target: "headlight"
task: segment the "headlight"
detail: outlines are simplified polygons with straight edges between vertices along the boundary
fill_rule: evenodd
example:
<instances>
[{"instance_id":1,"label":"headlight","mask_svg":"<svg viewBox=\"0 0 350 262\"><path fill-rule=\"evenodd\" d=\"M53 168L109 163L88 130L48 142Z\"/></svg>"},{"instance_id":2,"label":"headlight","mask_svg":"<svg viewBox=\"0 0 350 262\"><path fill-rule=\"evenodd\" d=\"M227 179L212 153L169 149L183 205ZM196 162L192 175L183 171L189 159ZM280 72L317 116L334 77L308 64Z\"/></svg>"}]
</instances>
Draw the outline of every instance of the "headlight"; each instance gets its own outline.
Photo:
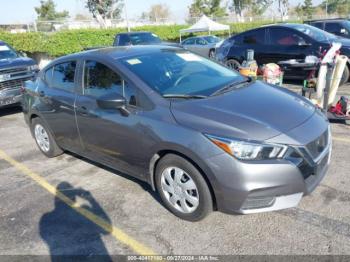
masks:
<instances>
[{"instance_id":1,"label":"headlight","mask_svg":"<svg viewBox=\"0 0 350 262\"><path fill-rule=\"evenodd\" d=\"M288 147L284 145L266 144L262 144L249 142L245 141L228 139L210 135L205 135L209 140L229 154L240 160L256 160L273 159L282 158L286 151Z\"/></svg>"},{"instance_id":2,"label":"headlight","mask_svg":"<svg viewBox=\"0 0 350 262\"><path fill-rule=\"evenodd\" d=\"M39 66L37 65L31 65L33 66L29 66L28 69L30 71L35 71L39 70Z\"/></svg>"}]
</instances>

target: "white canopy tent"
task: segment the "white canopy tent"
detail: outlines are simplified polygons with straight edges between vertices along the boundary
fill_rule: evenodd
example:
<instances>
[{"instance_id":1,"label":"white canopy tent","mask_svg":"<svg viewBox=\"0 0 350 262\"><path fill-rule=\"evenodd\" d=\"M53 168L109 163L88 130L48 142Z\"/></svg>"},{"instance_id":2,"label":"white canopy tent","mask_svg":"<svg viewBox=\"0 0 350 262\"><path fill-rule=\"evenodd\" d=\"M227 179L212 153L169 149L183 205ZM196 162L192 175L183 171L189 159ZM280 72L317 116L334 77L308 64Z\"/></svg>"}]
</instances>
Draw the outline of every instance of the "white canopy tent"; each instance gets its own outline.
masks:
<instances>
[{"instance_id":1,"label":"white canopy tent","mask_svg":"<svg viewBox=\"0 0 350 262\"><path fill-rule=\"evenodd\" d=\"M214 21L207 17L208 16L203 15L197 22L190 27L186 29L181 29L180 32L180 43L182 34L188 33L203 32L209 32L209 36L211 31L223 31L228 30L230 35L230 26L228 25L221 24Z\"/></svg>"}]
</instances>

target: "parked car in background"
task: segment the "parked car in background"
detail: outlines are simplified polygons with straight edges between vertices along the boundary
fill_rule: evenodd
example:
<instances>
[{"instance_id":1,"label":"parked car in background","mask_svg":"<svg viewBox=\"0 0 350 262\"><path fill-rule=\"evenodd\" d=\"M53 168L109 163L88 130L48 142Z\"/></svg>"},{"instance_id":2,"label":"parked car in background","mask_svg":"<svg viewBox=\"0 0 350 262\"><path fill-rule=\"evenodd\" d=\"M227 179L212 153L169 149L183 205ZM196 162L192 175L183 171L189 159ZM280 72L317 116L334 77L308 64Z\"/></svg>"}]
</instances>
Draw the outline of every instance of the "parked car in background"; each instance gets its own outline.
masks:
<instances>
[{"instance_id":1,"label":"parked car in background","mask_svg":"<svg viewBox=\"0 0 350 262\"><path fill-rule=\"evenodd\" d=\"M296 206L304 195L312 192L326 174L330 159L331 139L328 121L321 111L304 98L282 88L251 80L215 62L180 48L154 46L123 48L110 48L93 50L62 57L54 61L43 69L35 82L28 83L24 91L23 108L25 119L40 150L48 157L58 156L65 150L70 151L146 181L158 192L165 206L180 218L195 221L201 219L214 209L231 213L236 212L244 214L276 210Z\"/></svg>"},{"instance_id":2,"label":"parked car in background","mask_svg":"<svg viewBox=\"0 0 350 262\"><path fill-rule=\"evenodd\" d=\"M17 52L10 46L4 42L0 41L0 108L6 106L15 105L19 103L21 99L21 89L24 85L24 81L31 80L35 77L35 75L39 70L37 63L32 59L23 56Z\"/></svg>"},{"instance_id":3,"label":"parked car in background","mask_svg":"<svg viewBox=\"0 0 350 262\"><path fill-rule=\"evenodd\" d=\"M222 41L221 39L215 36L199 36L197 37L191 37L186 39L181 42L181 46L186 49L206 57L213 58L215 57L215 51Z\"/></svg>"},{"instance_id":4,"label":"parked car in background","mask_svg":"<svg viewBox=\"0 0 350 262\"><path fill-rule=\"evenodd\" d=\"M312 55L317 57L321 56L323 51L329 49L332 42L339 42L342 44L341 53L349 57L350 55L350 39L341 38L312 26L304 24L278 24L265 26L238 34L224 41L224 42L217 51L216 56L217 60L236 70L245 59L247 49L253 49L255 52L255 58L259 66L268 63L277 63L280 61L295 59L304 60L306 56ZM309 72L301 68L285 71L284 79L306 79ZM341 85L349 80L349 63L348 63L341 80Z\"/></svg>"},{"instance_id":5,"label":"parked car in background","mask_svg":"<svg viewBox=\"0 0 350 262\"><path fill-rule=\"evenodd\" d=\"M314 26L320 29L328 32L341 37L350 38L350 21L347 19L343 19L340 18L336 19L331 19L313 20L305 21L304 23L309 25Z\"/></svg>"},{"instance_id":6,"label":"parked car in background","mask_svg":"<svg viewBox=\"0 0 350 262\"><path fill-rule=\"evenodd\" d=\"M119 33L115 36L115 40L114 41L113 46L121 46L140 45L159 45L174 46L178 46L178 44L163 41L155 34L151 32L126 32L124 33Z\"/></svg>"}]
</instances>

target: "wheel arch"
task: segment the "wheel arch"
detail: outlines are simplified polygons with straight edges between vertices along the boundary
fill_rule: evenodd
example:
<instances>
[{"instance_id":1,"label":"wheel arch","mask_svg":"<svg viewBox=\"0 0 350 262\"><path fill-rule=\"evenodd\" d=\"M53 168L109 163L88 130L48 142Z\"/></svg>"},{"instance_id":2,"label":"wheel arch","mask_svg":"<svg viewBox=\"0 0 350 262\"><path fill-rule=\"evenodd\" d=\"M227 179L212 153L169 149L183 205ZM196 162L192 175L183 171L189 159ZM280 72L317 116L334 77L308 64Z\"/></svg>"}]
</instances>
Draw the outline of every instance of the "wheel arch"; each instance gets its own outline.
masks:
<instances>
[{"instance_id":1,"label":"wheel arch","mask_svg":"<svg viewBox=\"0 0 350 262\"><path fill-rule=\"evenodd\" d=\"M201 164L198 164L198 160L195 161L194 159L190 157L185 153L180 150L176 149L162 149L155 153L152 157L149 165L150 183L153 191L156 191L155 182L155 173L157 166L159 162L165 155L172 154L179 156L185 159L191 163L201 174L205 180L207 184L211 194L213 202L213 206L216 211L217 207L217 197L213 186L212 179L209 178L208 173L209 172L205 172L206 167L201 167Z\"/></svg>"}]
</instances>

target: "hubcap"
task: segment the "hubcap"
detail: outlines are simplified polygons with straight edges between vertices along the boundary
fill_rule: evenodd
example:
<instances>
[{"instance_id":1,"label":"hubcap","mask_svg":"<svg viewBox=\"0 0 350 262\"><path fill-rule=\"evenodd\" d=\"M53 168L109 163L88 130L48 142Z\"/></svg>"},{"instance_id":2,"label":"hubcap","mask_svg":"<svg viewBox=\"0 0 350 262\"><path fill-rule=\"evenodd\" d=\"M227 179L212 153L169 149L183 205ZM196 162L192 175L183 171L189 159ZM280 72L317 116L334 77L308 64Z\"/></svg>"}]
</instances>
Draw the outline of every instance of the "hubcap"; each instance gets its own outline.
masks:
<instances>
[{"instance_id":1,"label":"hubcap","mask_svg":"<svg viewBox=\"0 0 350 262\"><path fill-rule=\"evenodd\" d=\"M35 135L35 140L36 138L37 143L42 151L47 152L50 150L50 146L49 139L48 135L45 129L39 124L38 123L35 127L34 131Z\"/></svg>"},{"instance_id":2,"label":"hubcap","mask_svg":"<svg viewBox=\"0 0 350 262\"><path fill-rule=\"evenodd\" d=\"M183 170L179 168L175 167L168 167L162 172L161 177L161 187L164 194L168 202L175 208L179 211L183 213L191 213L196 210L199 204L199 196L197 187L193 179Z\"/></svg>"}]
</instances>

